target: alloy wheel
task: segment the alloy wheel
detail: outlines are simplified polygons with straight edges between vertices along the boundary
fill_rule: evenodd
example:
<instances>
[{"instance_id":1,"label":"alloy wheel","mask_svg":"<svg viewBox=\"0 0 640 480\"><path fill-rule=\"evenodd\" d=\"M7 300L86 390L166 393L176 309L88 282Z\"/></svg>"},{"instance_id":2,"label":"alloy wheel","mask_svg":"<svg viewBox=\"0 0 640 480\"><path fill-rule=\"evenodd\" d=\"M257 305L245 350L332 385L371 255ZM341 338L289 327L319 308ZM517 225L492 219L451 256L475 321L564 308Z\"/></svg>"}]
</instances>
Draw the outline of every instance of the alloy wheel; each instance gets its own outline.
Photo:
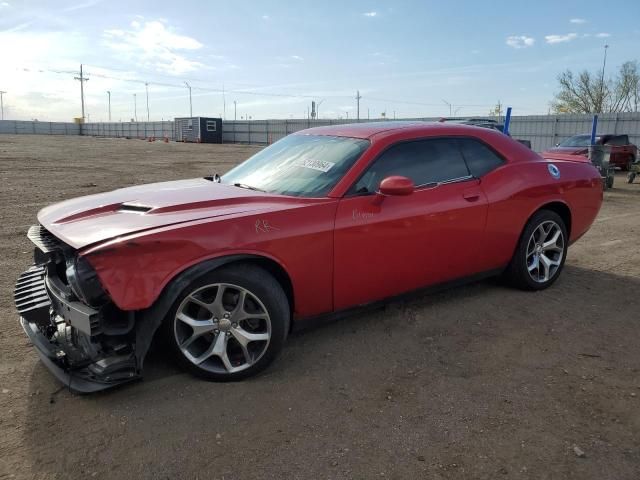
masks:
<instances>
[{"instance_id":1,"label":"alloy wheel","mask_svg":"<svg viewBox=\"0 0 640 480\"><path fill-rule=\"evenodd\" d=\"M257 296L245 288L236 285L224 283L216 283L201 287L189 294L178 307L174 321L174 333L177 345L185 358L198 367L211 372L221 374L235 373L247 369L257 362L267 350L271 336L271 320L266 308Z\"/></svg>"},{"instance_id":2,"label":"alloy wheel","mask_svg":"<svg viewBox=\"0 0 640 480\"><path fill-rule=\"evenodd\" d=\"M527 244L526 256L527 268L530 276L535 282L544 283L548 281L556 275L562 263L565 247L565 241L564 236L560 227L556 222L549 220L541 223L533 232Z\"/></svg>"}]
</instances>

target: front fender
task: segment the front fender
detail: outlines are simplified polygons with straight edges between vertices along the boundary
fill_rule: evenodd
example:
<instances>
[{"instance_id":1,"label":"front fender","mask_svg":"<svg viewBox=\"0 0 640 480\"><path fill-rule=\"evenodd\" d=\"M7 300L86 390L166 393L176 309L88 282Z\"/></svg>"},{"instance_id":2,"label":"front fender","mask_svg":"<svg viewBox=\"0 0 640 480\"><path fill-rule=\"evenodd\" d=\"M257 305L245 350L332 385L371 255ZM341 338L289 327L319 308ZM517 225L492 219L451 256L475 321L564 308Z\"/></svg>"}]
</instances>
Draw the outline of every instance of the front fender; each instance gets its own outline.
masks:
<instances>
[{"instance_id":1,"label":"front fender","mask_svg":"<svg viewBox=\"0 0 640 480\"><path fill-rule=\"evenodd\" d=\"M195 280L208 272L229 263L260 258L254 255L232 255L211 259L201 262L182 271L163 288L155 303L149 307L136 313L136 337L135 352L139 370L142 369L144 359L152 342L153 336L162 323L167 313L182 291Z\"/></svg>"}]
</instances>

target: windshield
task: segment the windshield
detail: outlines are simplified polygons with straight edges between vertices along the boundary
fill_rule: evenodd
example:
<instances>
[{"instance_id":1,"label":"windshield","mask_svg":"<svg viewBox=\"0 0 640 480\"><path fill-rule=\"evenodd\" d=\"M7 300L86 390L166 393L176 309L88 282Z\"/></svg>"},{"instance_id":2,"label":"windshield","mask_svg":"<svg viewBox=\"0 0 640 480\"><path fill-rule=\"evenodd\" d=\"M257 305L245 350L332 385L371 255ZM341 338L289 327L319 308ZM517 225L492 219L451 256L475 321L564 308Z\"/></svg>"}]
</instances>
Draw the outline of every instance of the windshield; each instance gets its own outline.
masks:
<instances>
[{"instance_id":1,"label":"windshield","mask_svg":"<svg viewBox=\"0 0 640 480\"><path fill-rule=\"evenodd\" d=\"M230 171L221 178L222 183L286 195L314 197L325 196L335 185L369 146L369 140L342 137L303 135L290 135L264 149Z\"/></svg>"},{"instance_id":2,"label":"windshield","mask_svg":"<svg viewBox=\"0 0 640 480\"><path fill-rule=\"evenodd\" d=\"M591 137L588 135L579 135L577 136L571 137L565 140L559 144L559 147L587 147L590 145Z\"/></svg>"}]
</instances>

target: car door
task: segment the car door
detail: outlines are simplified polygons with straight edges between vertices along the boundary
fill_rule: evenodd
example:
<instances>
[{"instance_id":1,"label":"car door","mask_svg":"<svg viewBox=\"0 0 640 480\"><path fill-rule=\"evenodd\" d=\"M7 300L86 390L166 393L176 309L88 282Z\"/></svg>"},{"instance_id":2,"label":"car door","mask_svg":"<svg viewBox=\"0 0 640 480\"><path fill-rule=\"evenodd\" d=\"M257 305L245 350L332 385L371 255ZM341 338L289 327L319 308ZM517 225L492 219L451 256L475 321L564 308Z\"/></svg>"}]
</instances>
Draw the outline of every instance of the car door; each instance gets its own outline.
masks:
<instances>
[{"instance_id":1,"label":"car door","mask_svg":"<svg viewBox=\"0 0 640 480\"><path fill-rule=\"evenodd\" d=\"M338 310L378 300L429 285L443 282L475 273L479 265L479 246L482 242L487 212L487 201L478 180L471 175L455 138L431 138L398 143L387 149L377 157L339 203L336 216L334 239L334 308ZM383 196L376 192L382 180L393 174L410 178L416 186L415 191L408 196Z\"/></svg>"}]
</instances>

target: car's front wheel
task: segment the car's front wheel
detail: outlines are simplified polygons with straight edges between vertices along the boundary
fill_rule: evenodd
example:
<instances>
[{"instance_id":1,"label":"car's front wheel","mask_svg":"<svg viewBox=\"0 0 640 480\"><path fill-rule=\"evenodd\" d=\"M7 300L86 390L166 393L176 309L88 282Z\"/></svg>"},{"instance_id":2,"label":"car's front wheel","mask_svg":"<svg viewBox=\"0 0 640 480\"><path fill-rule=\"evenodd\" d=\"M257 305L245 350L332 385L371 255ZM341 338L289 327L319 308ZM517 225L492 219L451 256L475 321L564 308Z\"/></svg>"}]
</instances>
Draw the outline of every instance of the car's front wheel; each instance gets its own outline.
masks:
<instances>
[{"instance_id":1,"label":"car's front wheel","mask_svg":"<svg viewBox=\"0 0 640 480\"><path fill-rule=\"evenodd\" d=\"M506 276L514 286L527 290L540 290L548 287L556 281L560 274L565 262L568 244L567 230L564 222L558 214L549 210L539 210L528 222L523 232L511 262L506 272Z\"/></svg>"},{"instance_id":2,"label":"car's front wheel","mask_svg":"<svg viewBox=\"0 0 640 480\"><path fill-rule=\"evenodd\" d=\"M283 347L289 328L290 317L288 300L281 286L270 274L261 268L250 265L236 265L215 270L191 283L177 299L165 320L165 332L180 363L187 369L197 375L211 380L222 381L238 380L254 375L268 366Z\"/></svg>"}]
</instances>

